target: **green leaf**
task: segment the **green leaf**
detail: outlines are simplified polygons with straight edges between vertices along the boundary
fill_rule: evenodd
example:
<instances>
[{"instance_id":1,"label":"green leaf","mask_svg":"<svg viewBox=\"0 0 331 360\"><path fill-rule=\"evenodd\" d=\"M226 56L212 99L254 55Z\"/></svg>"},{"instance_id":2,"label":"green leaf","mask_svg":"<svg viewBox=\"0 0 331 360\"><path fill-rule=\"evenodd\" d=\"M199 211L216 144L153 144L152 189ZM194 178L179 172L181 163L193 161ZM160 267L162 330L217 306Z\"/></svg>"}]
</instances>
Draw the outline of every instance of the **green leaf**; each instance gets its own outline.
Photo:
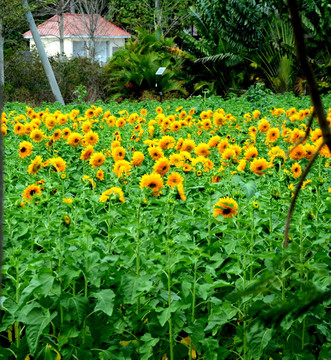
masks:
<instances>
[{"instance_id":1,"label":"green leaf","mask_svg":"<svg viewBox=\"0 0 331 360\"><path fill-rule=\"evenodd\" d=\"M78 322L78 324L81 324L85 318L86 314L87 316L89 302L87 298L82 295L78 295L68 298L67 298L61 301L61 303L66 309L73 310L73 313L76 318Z\"/></svg>"},{"instance_id":2,"label":"green leaf","mask_svg":"<svg viewBox=\"0 0 331 360\"><path fill-rule=\"evenodd\" d=\"M49 310L36 309L32 309L32 310L27 316L26 334L27 342L29 347L30 353L34 356L37 349L39 343L39 339L43 331L52 320L57 314L57 312L50 314Z\"/></svg>"},{"instance_id":3,"label":"green leaf","mask_svg":"<svg viewBox=\"0 0 331 360\"><path fill-rule=\"evenodd\" d=\"M141 360L148 360L153 354L153 349L158 342L159 342L159 338L153 338L148 332L141 337L141 341L143 341L144 342L142 346L141 347Z\"/></svg>"},{"instance_id":4,"label":"green leaf","mask_svg":"<svg viewBox=\"0 0 331 360\"><path fill-rule=\"evenodd\" d=\"M97 293L93 294L93 296L97 299L97 303L95 307L96 312L97 311L99 310L103 312L109 316L111 316L113 312L115 294L112 290L108 289L104 289L106 290L102 290Z\"/></svg>"}]
</instances>

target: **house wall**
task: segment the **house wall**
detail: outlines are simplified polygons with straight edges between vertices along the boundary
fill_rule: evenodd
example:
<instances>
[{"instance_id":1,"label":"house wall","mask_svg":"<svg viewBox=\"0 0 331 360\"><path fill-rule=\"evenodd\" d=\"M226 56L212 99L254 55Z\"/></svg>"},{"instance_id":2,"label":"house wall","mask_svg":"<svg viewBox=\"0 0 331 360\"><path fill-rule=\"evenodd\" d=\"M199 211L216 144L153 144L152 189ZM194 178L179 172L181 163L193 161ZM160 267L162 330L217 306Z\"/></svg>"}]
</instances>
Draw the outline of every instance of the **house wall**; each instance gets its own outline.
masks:
<instances>
[{"instance_id":1,"label":"house wall","mask_svg":"<svg viewBox=\"0 0 331 360\"><path fill-rule=\"evenodd\" d=\"M45 49L47 56L55 56L60 53L60 39L55 37L49 38L42 37L41 39ZM109 58L115 53L118 48L124 47L125 43L125 38L108 38L106 39L97 39L98 42L108 42L107 51L107 58ZM73 41L86 41L86 39L81 37L71 38L64 38L64 51L65 55L69 58L73 56ZM30 49L35 48L35 43L33 39L30 39Z\"/></svg>"}]
</instances>

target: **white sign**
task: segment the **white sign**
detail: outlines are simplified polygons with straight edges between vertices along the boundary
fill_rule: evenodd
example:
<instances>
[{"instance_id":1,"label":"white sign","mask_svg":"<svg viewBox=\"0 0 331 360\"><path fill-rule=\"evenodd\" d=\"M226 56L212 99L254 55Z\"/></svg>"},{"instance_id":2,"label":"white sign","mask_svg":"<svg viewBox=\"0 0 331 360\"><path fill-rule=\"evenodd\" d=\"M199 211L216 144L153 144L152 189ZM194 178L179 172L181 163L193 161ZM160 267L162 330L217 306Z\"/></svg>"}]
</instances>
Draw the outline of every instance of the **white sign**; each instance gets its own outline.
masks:
<instances>
[{"instance_id":1,"label":"white sign","mask_svg":"<svg viewBox=\"0 0 331 360\"><path fill-rule=\"evenodd\" d=\"M159 67L156 73L154 74L157 75L162 75L166 69L166 67Z\"/></svg>"}]
</instances>

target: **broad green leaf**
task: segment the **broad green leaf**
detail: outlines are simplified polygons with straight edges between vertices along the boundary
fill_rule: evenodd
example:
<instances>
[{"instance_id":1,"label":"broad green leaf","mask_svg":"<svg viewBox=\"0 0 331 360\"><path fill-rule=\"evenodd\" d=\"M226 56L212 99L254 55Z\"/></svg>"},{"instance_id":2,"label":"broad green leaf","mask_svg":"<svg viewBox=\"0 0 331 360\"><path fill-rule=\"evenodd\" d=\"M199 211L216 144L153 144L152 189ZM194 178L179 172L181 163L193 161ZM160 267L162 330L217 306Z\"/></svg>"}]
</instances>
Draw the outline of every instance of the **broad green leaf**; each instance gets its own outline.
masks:
<instances>
[{"instance_id":1,"label":"broad green leaf","mask_svg":"<svg viewBox=\"0 0 331 360\"><path fill-rule=\"evenodd\" d=\"M39 343L39 339L43 331L52 320L57 314L57 312L50 314L48 310L37 309L33 309L27 316L26 334L27 341L29 348L31 354L34 355L37 349Z\"/></svg>"},{"instance_id":2,"label":"broad green leaf","mask_svg":"<svg viewBox=\"0 0 331 360\"><path fill-rule=\"evenodd\" d=\"M111 316L113 312L115 293L111 290L109 289L105 289L93 294L93 296L97 299L97 303L95 307L95 311L99 310L103 312L109 316Z\"/></svg>"}]
</instances>

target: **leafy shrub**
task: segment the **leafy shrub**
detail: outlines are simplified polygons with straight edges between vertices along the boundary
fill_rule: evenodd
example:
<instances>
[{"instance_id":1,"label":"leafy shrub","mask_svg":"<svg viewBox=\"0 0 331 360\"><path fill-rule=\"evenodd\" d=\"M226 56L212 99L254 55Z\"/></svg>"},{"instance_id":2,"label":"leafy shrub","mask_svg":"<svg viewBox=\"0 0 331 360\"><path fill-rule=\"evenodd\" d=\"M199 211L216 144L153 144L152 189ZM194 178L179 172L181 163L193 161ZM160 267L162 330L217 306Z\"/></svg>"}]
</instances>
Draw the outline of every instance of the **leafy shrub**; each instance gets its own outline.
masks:
<instances>
[{"instance_id":1,"label":"leafy shrub","mask_svg":"<svg viewBox=\"0 0 331 360\"><path fill-rule=\"evenodd\" d=\"M18 52L7 57L5 67L5 100L10 102L17 101L23 101L35 106L39 105L43 102L52 102L55 100L39 57L37 53L33 51L31 52ZM74 91L80 85L85 86L87 90L87 94L84 100L93 102L99 99L105 99L105 91L104 93L105 84L103 68L98 63L94 62L87 58L76 58L70 59L66 58L61 62L58 57L52 57L50 61L65 103L73 102L76 98Z\"/></svg>"}]
</instances>

